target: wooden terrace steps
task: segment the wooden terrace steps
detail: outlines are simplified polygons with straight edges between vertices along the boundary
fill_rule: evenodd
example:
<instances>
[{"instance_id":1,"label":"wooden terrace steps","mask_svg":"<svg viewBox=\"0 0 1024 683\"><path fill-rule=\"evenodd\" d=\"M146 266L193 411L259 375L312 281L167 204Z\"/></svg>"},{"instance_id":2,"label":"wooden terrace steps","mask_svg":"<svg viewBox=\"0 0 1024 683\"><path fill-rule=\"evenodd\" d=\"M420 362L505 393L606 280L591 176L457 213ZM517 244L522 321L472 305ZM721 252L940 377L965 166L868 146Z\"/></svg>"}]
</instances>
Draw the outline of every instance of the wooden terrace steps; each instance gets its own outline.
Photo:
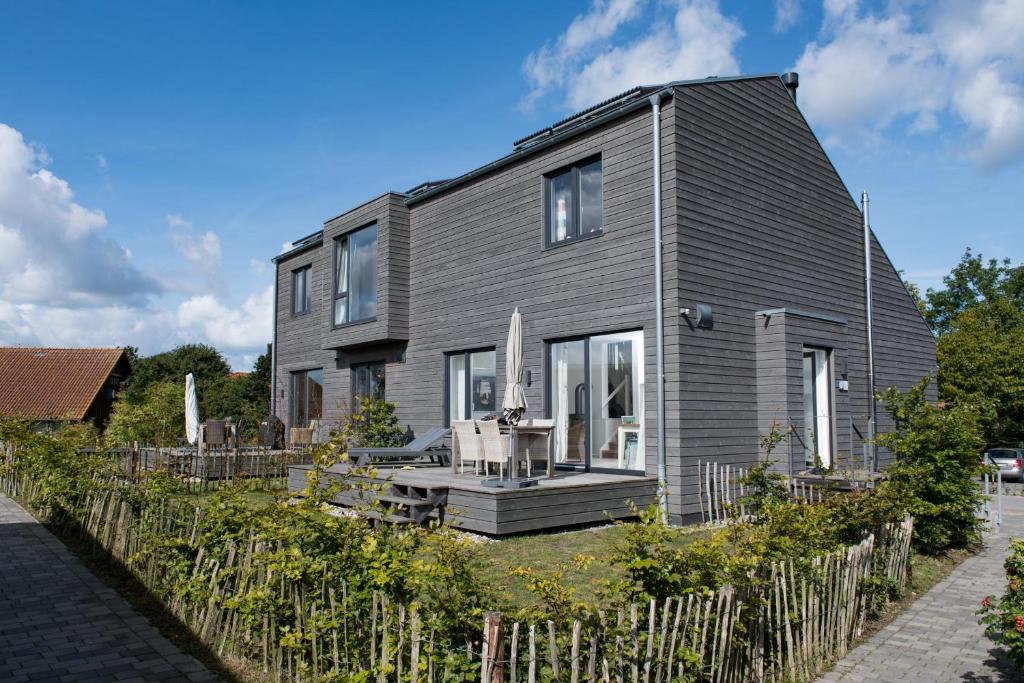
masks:
<instances>
[{"instance_id":1,"label":"wooden terrace steps","mask_svg":"<svg viewBox=\"0 0 1024 683\"><path fill-rule=\"evenodd\" d=\"M380 486L379 499L385 513L396 523L423 523L436 518L449 520L456 528L493 535L502 535L575 526L631 516L630 501L640 509L655 501L657 482L655 477L597 473L558 472L555 478L538 477L538 485L522 489L491 488L483 486L481 477L456 474L449 468L436 466L377 468L376 479L361 477L363 482ZM335 503L348 506L367 505L375 499L372 491L346 491L336 497ZM304 489L309 466L296 466L289 470L289 489L294 492ZM324 478L347 477L348 469L344 464L330 468Z\"/></svg>"}]
</instances>

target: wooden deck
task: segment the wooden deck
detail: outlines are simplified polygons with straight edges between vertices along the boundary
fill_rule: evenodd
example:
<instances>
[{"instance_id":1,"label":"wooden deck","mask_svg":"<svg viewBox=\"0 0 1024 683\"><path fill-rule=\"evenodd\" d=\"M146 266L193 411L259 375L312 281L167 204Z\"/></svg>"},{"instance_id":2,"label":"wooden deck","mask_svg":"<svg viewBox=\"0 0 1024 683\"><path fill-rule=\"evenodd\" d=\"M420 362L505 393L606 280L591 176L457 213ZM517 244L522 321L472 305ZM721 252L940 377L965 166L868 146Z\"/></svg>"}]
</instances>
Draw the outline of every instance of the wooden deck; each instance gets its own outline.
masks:
<instances>
[{"instance_id":1,"label":"wooden deck","mask_svg":"<svg viewBox=\"0 0 1024 683\"><path fill-rule=\"evenodd\" d=\"M450 468L437 466L381 467L377 469L377 481L388 482L403 493L409 488L446 494L446 502L430 515L435 518L442 515L458 528L493 535L502 535L566 527L630 516L628 500L643 508L656 500L657 479L653 477L598 473L558 472L554 478L539 478L537 486L520 489L489 488L482 485L480 476L454 474ZM295 492L305 489L309 465L296 465L289 468L289 490ZM336 479L344 476L345 465L337 465L325 475ZM351 494L343 494L337 502L343 505L352 503Z\"/></svg>"}]
</instances>

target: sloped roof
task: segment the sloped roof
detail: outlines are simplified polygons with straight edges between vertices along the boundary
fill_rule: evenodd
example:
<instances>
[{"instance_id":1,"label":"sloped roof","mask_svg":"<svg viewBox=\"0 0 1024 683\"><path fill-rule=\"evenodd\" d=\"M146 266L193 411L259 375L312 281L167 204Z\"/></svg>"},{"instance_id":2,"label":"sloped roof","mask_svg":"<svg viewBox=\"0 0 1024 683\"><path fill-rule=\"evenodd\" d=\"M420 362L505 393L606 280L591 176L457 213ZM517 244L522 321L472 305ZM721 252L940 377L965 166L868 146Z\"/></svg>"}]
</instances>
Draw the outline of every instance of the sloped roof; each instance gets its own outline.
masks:
<instances>
[{"instance_id":1,"label":"sloped roof","mask_svg":"<svg viewBox=\"0 0 1024 683\"><path fill-rule=\"evenodd\" d=\"M82 420L110 375L124 354L124 349L0 347L0 415L10 415L33 419Z\"/></svg>"}]
</instances>

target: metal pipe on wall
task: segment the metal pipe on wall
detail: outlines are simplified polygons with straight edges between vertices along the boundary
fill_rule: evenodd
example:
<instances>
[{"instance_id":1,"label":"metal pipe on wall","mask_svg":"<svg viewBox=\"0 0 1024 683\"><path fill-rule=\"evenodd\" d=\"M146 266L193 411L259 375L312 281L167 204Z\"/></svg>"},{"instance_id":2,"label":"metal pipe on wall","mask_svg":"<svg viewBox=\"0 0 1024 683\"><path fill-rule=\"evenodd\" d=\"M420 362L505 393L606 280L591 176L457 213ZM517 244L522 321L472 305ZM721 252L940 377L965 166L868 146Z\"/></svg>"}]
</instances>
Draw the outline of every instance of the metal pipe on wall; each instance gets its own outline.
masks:
<instances>
[{"instance_id":1,"label":"metal pipe on wall","mask_svg":"<svg viewBox=\"0 0 1024 683\"><path fill-rule=\"evenodd\" d=\"M278 319L278 293L279 271L279 263L275 260L274 266L273 309L273 323L271 357L272 372L271 381L271 398L270 409L271 415L276 416L277 386L277 341Z\"/></svg>"},{"instance_id":2,"label":"metal pipe on wall","mask_svg":"<svg viewBox=\"0 0 1024 683\"><path fill-rule=\"evenodd\" d=\"M657 474L659 482L659 502L664 518L668 521L668 505L665 436L665 398L663 273L661 201L661 155L660 132L660 106L664 93L659 91L649 98L652 107L653 165L653 191L655 283L656 345L656 419L657 441Z\"/></svg>"},{"instance_id":3,"label":"metal pipe on wall","mask_svg":"<svg viewBox=\"0 0 1024 683\"><path fill-rule=\"evenodd\" d=\"M868 383L868 398L869 404L868 427L868 437L871 456L871 464L873 471L878 471L878 456L875 441L877 418L877 411L875 395L875 372L873 348L873 308L872 285L872 243L869 216L869 201L868 192L864 190L861 197L861 203L863 222L864 245L865 291L866 333L867 341Z\"/></svg>"}]
</instances>

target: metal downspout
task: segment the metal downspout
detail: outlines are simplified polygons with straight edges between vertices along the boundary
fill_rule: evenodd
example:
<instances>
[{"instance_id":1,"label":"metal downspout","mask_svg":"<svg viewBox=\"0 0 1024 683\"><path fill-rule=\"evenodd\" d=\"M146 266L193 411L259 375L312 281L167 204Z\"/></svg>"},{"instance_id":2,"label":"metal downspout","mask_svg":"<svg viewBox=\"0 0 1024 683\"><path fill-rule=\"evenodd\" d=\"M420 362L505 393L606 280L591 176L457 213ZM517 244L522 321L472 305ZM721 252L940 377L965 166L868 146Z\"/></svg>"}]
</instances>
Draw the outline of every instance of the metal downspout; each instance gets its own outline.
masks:
<instances>
[{"instance_id":1,"label":"metal downspout","mask_svg":"<svg viewBox=\"0 0 1024 683\"><path fill-rule=\"evenodd\" d=\"M875 395L875 370L873 348L873 308L872 285L872 254L871 233L869 217L869 201L868 192L864 189L861 198L864 237L866 325L869 397L868 435L872 470L878 471L878 455L875 440L875 435L877 420L877 409Z\"/></svg>"},{"instance_id":2,"label":"metal downspout","mask_svg":"<svg viewBox=\"0 0 1024 683\"><path fill-rule=\"evenodd\" d=\"M271 392L271 400L270 409L271 415L276 416L277 386L277 342L278 320L278 293L279 271L279 262L275 261L275 269L273 293L273 324L271 358L272 365Z\"/></svg>"},{"instance_id":3,"label":"metal downspout","mask_svg":"<svg viewBox=\"0 0 1024 683\"><path fill-rule=\"evenodd\" d=\"M658 92L649 97L652 108L654 232L655 288L656 336L656 397L657 462L659 494L659 502L664 520L668 521L668 502L666 456L665 415L664 327L663 270L662 239L660 109L660 104L665 92Z\"/></svg>"}]
</instances>

